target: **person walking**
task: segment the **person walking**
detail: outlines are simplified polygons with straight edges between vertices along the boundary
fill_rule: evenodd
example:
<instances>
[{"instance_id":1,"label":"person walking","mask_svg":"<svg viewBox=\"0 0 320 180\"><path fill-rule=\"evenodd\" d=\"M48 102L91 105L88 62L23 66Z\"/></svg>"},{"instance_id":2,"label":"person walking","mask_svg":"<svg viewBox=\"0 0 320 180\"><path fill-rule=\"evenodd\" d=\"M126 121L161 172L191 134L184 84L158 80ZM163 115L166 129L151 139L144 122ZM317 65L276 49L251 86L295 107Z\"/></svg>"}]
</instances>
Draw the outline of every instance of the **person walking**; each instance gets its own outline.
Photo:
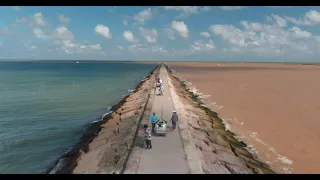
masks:
<instances>
[{"instance_id":1,"label":"person walking","mask_svg":"<svg viewBox=\"0 0 320 180\"><path fill-rule=\"evenodd\" d=\"M153 113L153 114L150 119L151 120L152 128L152 133L156 132L155 131L155 125L157 121L157 118L156 113Z\"/></svg>"},{"instance_id":2,"label":"person walking","mask_svg":"<svg viewBox=\"0 0 320 180\"><path fill-rule=\"evenodd\" d=\"M176 110L171 111L173 112L171 119L172 125L172 126L173 131L176 127L176 124L178 120L178 116Z\"/></svg>"},{"instance_id":3,"label":"person walking","mask_svg":"<svg viewBox=\"0 0 320 180\"><path fill-rule=\"evenodd\" d=\"M164 87L161 83L159 90L160 95L162 96L164 91Z\"/></svg>"},{"instance_id":4,"label":"person walking","mask_svg":"<svg viewBox=\"0 0 320 180\"><path fill-rule=\"evenodd\" d=\"M150 129L149 129L147 124L145 124L144 127L144 132L143 133L145 134L143 134L146 140L146 149L152 149L151 137L151 133Z\"/></svg>"}]
</instances>

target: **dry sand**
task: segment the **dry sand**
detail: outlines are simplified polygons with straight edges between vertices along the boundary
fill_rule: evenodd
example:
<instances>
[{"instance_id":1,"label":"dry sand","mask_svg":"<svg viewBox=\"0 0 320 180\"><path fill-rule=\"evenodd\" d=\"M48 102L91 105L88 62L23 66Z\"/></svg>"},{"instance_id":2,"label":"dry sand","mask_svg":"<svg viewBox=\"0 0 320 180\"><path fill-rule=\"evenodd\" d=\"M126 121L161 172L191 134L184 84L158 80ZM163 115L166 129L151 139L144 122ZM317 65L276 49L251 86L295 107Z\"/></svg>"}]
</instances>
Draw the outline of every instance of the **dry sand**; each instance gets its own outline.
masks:
<instances>
[{"instance_id":1,"label":"dry sand","mask_svg":"<svg viewBox=\"0 0 320 180\"><path fill-rule=\"evenodd\" d=\"M173 62L168 64L179 73L180 77L185 79L190 82L202 93L209 95L204 101L207 106L219 113L220 116L230 124L231 130L236 132L238 136L252 146L263 160L271 165L274 169L280 173L320 173L320 157L317 152L320 152L320 113L319 109L320 105L320 99L318 95L320 91L320 66L316 65L306 65L259 63L197 63Z\"/></svg>"}]
</instances>

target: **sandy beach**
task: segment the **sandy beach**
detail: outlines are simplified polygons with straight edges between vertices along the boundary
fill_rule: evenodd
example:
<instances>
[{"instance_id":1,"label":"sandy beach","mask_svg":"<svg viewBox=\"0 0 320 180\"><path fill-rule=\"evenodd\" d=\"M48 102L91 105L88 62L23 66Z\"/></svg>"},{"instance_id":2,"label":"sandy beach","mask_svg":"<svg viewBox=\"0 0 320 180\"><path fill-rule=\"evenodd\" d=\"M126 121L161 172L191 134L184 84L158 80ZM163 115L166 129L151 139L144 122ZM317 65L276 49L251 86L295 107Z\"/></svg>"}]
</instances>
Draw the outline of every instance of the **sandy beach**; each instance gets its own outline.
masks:
<instances>
[{"instance_id":1,"label":"sandy beach","mask_svg":"<svg viewBox=\"0 0 320 180\"><path fill-rule=\"evenodd\" d=\"M318 155L320 148L320 123L318 119L320 112L317 107L320 107L320 99L317 95L320 91L320 81L316 79L320 76L320 66L316 65L283 64L271 63L200 63L172 62L168 63L172 68L178 72L180 77L190 82L189 86L194 86L198 92L203 93L204 101L206 105L219 114L230 126L231 130L235 132L239 138L250 144L260 157L279 173L320 173L320 168L318 165L320 158Z\"/></svg>"}]
</instances>

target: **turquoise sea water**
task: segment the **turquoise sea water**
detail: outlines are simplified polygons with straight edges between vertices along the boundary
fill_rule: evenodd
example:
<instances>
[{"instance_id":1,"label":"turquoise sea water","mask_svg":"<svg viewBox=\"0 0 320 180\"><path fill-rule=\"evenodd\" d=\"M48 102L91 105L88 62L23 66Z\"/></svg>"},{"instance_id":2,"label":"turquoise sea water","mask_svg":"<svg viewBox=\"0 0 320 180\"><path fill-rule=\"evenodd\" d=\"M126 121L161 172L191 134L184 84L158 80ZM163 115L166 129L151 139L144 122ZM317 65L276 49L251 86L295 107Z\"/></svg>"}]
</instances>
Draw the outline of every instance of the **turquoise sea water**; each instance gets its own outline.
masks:
<instances>
[{"instance_id":1,"label":"turquoise sea water","mask_svg":"<svg viewBox=\"0 0 320 180\"><path fill-rule=\"evenodd\" d=\"M0 62L0 173L38 173L48 168L65 152L78 142L82 133L89 124L107 112L109 107L115 104L121 99L123 95L127 94L129 89L133 89L155 66L150 64L119 63L103 62L67 62L63 63L59 62Z\"/></svg>"}]
</instances>

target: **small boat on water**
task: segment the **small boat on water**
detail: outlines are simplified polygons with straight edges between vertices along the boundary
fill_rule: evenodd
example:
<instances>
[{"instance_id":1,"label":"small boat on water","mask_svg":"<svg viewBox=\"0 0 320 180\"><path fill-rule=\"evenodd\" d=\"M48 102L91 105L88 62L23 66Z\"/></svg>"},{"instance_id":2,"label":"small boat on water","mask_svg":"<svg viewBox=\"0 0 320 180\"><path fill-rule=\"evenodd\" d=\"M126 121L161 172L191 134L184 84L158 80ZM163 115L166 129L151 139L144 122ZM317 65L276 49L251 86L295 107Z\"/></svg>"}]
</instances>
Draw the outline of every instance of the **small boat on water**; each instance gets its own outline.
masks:
<instances>
[{"instance_id":1,"label":"small boat on water","mask_svg":"<svg viewBox=\"0 0 320 180\"><path fill-rule=\"evenodd\" d=\"M79 63L79 61L76 62Z\"/></svg>"}]
</instances>

